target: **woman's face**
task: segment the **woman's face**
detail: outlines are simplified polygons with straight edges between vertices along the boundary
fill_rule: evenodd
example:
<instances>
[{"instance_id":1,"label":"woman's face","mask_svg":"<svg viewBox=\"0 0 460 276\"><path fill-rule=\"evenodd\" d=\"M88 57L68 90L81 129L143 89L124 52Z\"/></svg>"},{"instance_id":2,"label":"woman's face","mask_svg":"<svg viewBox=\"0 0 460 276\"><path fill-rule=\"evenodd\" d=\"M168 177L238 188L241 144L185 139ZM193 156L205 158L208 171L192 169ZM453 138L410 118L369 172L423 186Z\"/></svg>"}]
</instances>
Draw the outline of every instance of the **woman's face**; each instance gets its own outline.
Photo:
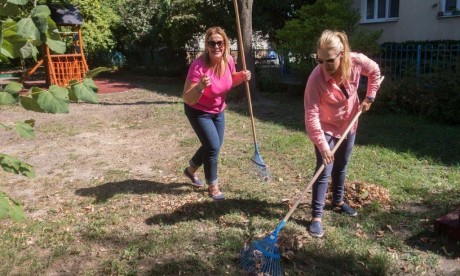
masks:
<instances>
[{"instance_id":1,"label":"woman's face","mask_svg":"<svg viewBox=\"0 0 460 276\"><path fill-rule=\"evenodd\" d=\"M224 53L225 49L225 41L223 37L219 34L211 34L213 35L209 36L206 42L206 46L208 54L211 60L216 60L222 57Z\"/></svg>"},{"instance_id":2,"label":"woman's face","mask_svg":"<svg viewBox=\"0 0 460 276\"><path fill-rule=\"evenodd\" d=\"M326 73L332 76L336 74L341 62L342 56L342 52L334 49L318 49L317 52L316 62L320 65L321 69Z\"/></svg>"}]
</instances>

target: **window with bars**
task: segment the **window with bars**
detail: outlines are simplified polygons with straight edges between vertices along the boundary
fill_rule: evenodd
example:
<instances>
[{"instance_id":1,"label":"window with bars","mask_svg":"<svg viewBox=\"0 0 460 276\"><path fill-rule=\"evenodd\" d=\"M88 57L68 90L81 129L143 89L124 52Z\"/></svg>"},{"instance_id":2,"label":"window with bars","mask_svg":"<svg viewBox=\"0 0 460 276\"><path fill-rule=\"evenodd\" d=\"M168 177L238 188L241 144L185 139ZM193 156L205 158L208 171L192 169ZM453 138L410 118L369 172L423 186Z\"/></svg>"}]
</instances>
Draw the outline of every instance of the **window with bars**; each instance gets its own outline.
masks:
<instances>
[{"instance_id":1,"label":"window with bars","mask_svg":"<svg viewBox=\"0 0 460 276\"><path fill-rule=\"evenodd\" d=\"M364 22L378 22L385 21L389 19L397 19L399 16L399 0L365 0L361 3L363 3L363 10L362 8L363 13L362 17ZM444 1L450 1L446 0ZM456 1L458 0L453 0Z\"/></svg>"},{"instance_id":2,"label":"window with bars","mask_svg":"<svg viewBox=\"0 0 460 276\"><path fill-rule=\"evenodd\" d=\"M452 11L456 11L460 10L460 0L442 0L442 9L446 15L447 14L454 12Z\"/></svg>"}]
</instances>

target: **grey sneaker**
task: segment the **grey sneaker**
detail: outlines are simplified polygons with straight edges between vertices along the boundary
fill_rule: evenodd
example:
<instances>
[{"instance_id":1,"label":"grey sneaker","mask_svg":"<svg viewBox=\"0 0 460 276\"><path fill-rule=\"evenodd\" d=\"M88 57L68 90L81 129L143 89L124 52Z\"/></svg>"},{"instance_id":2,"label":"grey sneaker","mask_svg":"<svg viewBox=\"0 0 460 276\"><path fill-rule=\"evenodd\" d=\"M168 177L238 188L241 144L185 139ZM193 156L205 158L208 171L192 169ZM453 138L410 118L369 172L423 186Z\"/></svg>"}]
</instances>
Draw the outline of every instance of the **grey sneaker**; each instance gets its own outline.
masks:
<instances>
[{"instance_id":1,"label":"grey sneaker","mask_svg":"<svg viewBox=\"0 0 460 276\"><path fill-rule=\"evenodd\" d=\"M309 232L313 237L317 237L319 238L323 236L324 234L321 223L320 221L312 221L309 227Z\"/></svg>"},{"instance_id":2,"label":"grey sneaker","mask_svg":"<svg viewBox=\"0 0 460 276\"><path fill-rule=\"evenodd\" d=\"M343 205L337 206L336 204L335 209L338 210L340 212L346 213L347 215L352 216L352 217L357 216L357 211L345 203L341 204Z\"/></svg>"}]
</instances>

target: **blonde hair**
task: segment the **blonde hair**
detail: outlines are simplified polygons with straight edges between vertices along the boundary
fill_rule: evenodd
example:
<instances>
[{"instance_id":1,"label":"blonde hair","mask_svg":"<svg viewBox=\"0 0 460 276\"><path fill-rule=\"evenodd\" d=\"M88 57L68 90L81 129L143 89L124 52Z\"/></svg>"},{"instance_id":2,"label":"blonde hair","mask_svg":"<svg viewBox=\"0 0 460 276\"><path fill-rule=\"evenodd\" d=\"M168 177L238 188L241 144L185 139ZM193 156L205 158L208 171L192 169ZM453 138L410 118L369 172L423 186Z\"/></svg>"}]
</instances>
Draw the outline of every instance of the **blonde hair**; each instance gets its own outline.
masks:
<instances>
[{"instance_id":1,"label":"blonde hair","mask_svg":"<svg viewBox=\"0 0 460 276\"><path fill-rule=\"evenodd\" d=\"M339 70L344 81L348 81L350 79L351 71L351 61L350 54L351 50L349 44L347 35L343 32L328 30L324 30L317 42L317 49L324 49L331 50L331 49L342 52L342 59L340 63Z\"/></svg>"},{"instance_id":2,"label":"blonde hair","mask_svg":"<svg viewBox=\"0 0 460 276\"><path fill-rule=\"evenodd\" d=\"M228 58L230 54L230 45L229 40L224 30L220 27L211 27L206 30L205 35L205 52L203 53L205 61L206 66L209 68L213 67L212 66L211 61L208 54L207 45L208 38L215 34L222 36L224 43L224 47L225 47L221 64L218 64L214 69L214 73L218 75L218 76L222 76L225 72L226 69L228 65Z\"/></svg>"}]
</instances>

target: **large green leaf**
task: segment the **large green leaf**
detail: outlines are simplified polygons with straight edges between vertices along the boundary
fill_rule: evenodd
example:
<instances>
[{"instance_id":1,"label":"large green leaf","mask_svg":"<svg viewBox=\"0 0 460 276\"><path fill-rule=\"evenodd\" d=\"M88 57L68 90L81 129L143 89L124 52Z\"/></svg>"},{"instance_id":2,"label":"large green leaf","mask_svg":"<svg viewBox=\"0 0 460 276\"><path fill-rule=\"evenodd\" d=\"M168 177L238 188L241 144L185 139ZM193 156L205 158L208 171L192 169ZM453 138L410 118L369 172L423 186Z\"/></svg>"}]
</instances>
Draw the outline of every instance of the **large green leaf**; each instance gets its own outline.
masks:
<instances>
[{"instance_id":1,"label":"large green leaf","mask_svg":"<svg viewBox=\"0 0 460 276\"><path fill-rule=\"evenodd\" d=\"M15 129L16 131L19 135L20 136L28 140L34 139L35 135L33 127L35 121L33 120L27 120L29 121L21 122L15 122Z\"/></svg>"},{"instance_id":2,"label":"large green leaf","mask_svg":"<svg viewBox=\"0 0 460 276\"><path fill-rule=\"evenodd\" d=\"M48 30L48 19L51 13L49 8L45 5L38 5L33 9L31 14L32 16L33 21L37 27L42 33L46 33Z\"/></svg>"},{"instance_id":3,"label":"large green leaf","mask_svg":"<svg viewBox=\"0 0 460 276\"><path fill-rule=\"evenodd\" d=\"M68 89L54 85L50 86L48 91L43 92L38 95L38 99L37 101L41 108L47 112L54 113L69 113L69 104Z\"/></svg>"},{"instance_id":4,"label":"large green leaf","mask_svg":"<svg viewBox=\"0 0 460 276\"><path fill-rule=\"evenodd\" d=\"M82 82L72 86L71 87L77 99L83 101L91 103L98 103L98 98L96 93L98 89L93 80L85 78Z\"/></svg>"},{"instance_id":5,"label":"large green leaf","mask_svg":"<svg viewBox=\"0 0 460 276\"><path fill-rule=\"evenodd\" d=\"M11 1L4 0L0 0L0 8L1 6L0 12L0 16L14 16L19 14L20 10L18 6L19 5L16 5L8 2L10 2Z\"/></svg>"},{"instance_id":6,"label":"large green leaf","mask_svg":"<svg viewBox=\"0 0 460 276\"><path fill-rule=\"evenodd\" d=\"M30 1L28 0L7 0L7 2L17 5L24 5L28 3Z\"/></svg>"},{"instance_id":7,"label":"large green leaf","mask_svg":"<svg viewBox=\"0 0 460 276\"><path fill-rule=\"evenodd\" d=\"M11 218L16 221L21 221L25 219L25 216L22 208L20 204L16 201L12 199L5 194L1 192L0 193L0 219Z\"/></svg>"},{"instance_id":8,"label":"large green leaf","mask_svg":"<svg viewBox=\"0 0 460 276\"><path fill-rule=\"evenodd\" d=\"M28 97L22 97L21 95L20 99L20 103L23 108L30 111L39 112L44 112L46 111L42 109L38 103L36 99Z\"/></svg>"},{"instance_id":9,"label":"large green leaf","mask_svg":"<svg viewBox=\"0 0 460 276\"><path fill-rule=\"evenodd\" d=\"M38 28L36 26L34 22L31 18L22 18L17 24L17 34L27 39L32 40L40 40L40 32Z\"/></svg>"},{"instance_id":10,"label":"large green leaf","mask_svg":"<svg viewBox=\"0 0 460 276\"><path fill-rule=\"evenodd\" d=\"M46 41L46 43L51 50L56 53L61 54L65 53L66 49L66 46L64 42L59 40L52 40L48 38Z\"/></svg>"},{"instance_id":11,"label":"large green leaf","mask_svg":"<svg viewBox=\"0 0 460 276\"><path fill-rule=\"evenodd\" d=\"M16 22L9 20L3 22L2 27L2 32L3 36L2 43L0 46L0 54L1 54L9 58L17 58L22 56L21 52L21 48L27 43L27 40L23 37L17 34L17 27Z\"/></svg>"},{"instance_id":12,"label":"large green leaf","mask_svg":"<svg viewBox=\"0 0 460 276\"><path fill-rule=\"evenodd\" d=\"M16 174L20 174L28 177L32 177L35 176L35 172L33 167L31 165L21 161L14 157L6 154L0 153L0 165L3 169L4 171Z\"/></svg>"},{"instance_id":13,"label":"large green leaf","mask_svg":"<svg viewBox=\"0 0 460 276\"><path fill-rule=\"evenodd\" d=\"M23 84L22 83L14 82L9 82L5 88L4 90L9 93L13 95L15 95L19 93L23 88Z\"/></svg>"},{"instance_id":14,"label":"large green leaf","mask_svg":"<svg viewBox=\"0 0 460 276\"><path fill-rule=\"evenodd\" d=\"M15 98L12 94L5 92L0 92L0 105L9 105L17 103L17 98Z\"/></svg>"},{"instance_id":15,"label":"large green leaf","mask_svg":"<svg viewBox=\"0 0 460 276\"><path fill-rule=\"evenodd\" d=\"M46 33L46 43L50 49L56 53L61 54L65 53L66 49L66 43L62 41L57 26L53 20L49 17L48 18L48 29Z\"/></svg>"}]
</instances>

